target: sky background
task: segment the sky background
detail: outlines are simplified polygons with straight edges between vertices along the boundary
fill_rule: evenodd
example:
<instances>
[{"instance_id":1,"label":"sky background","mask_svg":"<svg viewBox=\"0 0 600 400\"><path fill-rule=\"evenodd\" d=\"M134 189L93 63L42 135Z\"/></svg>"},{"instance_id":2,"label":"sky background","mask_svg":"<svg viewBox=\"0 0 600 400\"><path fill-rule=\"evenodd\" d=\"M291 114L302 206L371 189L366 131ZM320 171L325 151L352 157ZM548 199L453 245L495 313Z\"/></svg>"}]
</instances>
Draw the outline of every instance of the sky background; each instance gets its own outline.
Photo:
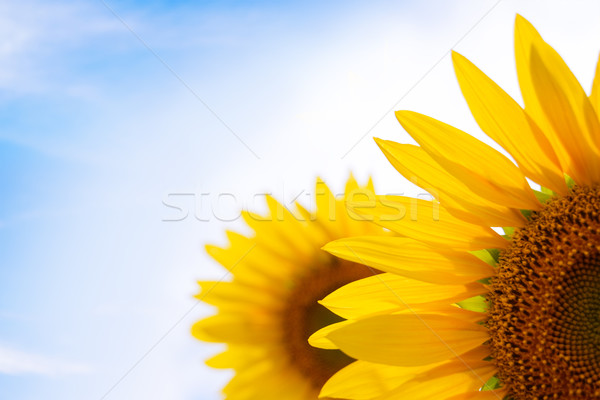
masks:
<instances>
[{"instance_id":1,"label":"sky background","mask_svg":"<svg viewBox=\"0 0 600 400\"><path fill-rule=\"evenodd\" d=\"M589 91L600 46L599 1L314 1L292 2L258 1L81 1L1 0L0 5L0 339L0 388L2 400L220 399L219 388L230 378L229 372L208 370L202 360L219 351L219 346L200 343L190 336L190 325L213 311L194 300L197 279L221 279L225 272L203 252L204 243L225 244L224 229L248 232L239 218L241 209L264 210L263 193L271 193L286 203L296 197L311 207L315 176L323 177L337 193L352 170L361 182L372 174L379 193L415 194L416 190L390 167L372 140L373 136L410 143L392 113L396 109L410 109L426 113L481 137L455 82L449 55L450 48L465 54L520 102L513 55L513 25L516 12L526 16L559 52Z\"/></svg>"}]
</instances>

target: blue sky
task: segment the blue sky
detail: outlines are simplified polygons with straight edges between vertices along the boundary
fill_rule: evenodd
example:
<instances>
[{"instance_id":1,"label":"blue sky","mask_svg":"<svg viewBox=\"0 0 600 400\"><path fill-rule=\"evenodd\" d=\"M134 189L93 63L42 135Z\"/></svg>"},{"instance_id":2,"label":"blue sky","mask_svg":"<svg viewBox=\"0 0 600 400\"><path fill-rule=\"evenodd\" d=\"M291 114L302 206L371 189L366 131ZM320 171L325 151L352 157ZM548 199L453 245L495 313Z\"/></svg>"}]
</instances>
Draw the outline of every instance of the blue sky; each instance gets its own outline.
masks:
<instances>
[{"instance_id":1,"label":"blue sky","mask_svg":"<svg viewBox=\"0 0 600 400\"><path fill-rule=\"evenodd\" d=\"M595 1L562 2L474 1L274 2L120 1L0 1L0 324L0 387L6 399L219 399L218 389L228 378L228 373L205 368L201 361L219 350L190 338L189 325L212 310L195 303L196 279L220 279L225 273L203 253L203 243L224 244L224 229L246 230L237 217L240 209L263 209L259 194L269 192L284 200L298 196L307 205L316 175L320 175L339 191L350 170L362 181L371 173L380 192L414 194L415 189L396 174L373 144L372 136L408 141L389 110L407 108L424 112L478 135L478 130L461 98L447 53L453 46L481 67L515 97L519 97L512 52L514 15L517 11L528 17L567 61L587 89L590 85L600 47L599 6Z\"/></svg>"}]
</instances>

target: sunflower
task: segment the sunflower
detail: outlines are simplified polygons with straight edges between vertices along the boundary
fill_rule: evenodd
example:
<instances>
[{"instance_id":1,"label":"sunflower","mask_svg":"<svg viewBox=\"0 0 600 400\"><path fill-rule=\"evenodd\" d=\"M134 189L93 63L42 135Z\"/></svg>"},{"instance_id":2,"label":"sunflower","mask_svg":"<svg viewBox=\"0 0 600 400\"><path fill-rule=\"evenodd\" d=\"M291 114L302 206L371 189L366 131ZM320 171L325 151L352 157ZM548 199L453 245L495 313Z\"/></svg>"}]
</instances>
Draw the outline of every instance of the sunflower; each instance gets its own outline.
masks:
<instances>
[{"instance_id":1,"label":"sunflower","mask_svg":"<svg viewBox=\"0 0 600 400\"><path fill-rule=\"evenodd\" d=\"M376 140L386 157L400 173L433 195L432 201L394 196L377 196L377 206L361 210L378 224L400 235L396 237L356 237L334 241L325 247L331 254L387 272L349 284L326 297L321 304L348 320L326 327L311 336L311 345L341 350L358 361L341 370L324 385L321 395L357 399L514 399L600 399L600 102L600 67L597 71L589 98L561 57L522 16L516 16L515 41L517 73L525 107L523 108L462 55L452 53L453 63L463 96L480 128L510 155L511 159L460 130L429 117L409 111L396 112L397 119L419 146Z\"/></svg>"},{"instance_id":2,"label":"sunflower","mask_svg":"<svg viewBox=\"0 0 600 400\"><path fill-rule=\"evenodd\" d=\"M342 319L317 303L323 297L349 282L373 275L373 271L365 266L336 258L321 250L322 246L332 240L347 236L383 234L383 228L364 222L357 215L346 210L345 201L350 200L359 203L370 200L362 195L372 192L372 183L360 188L351 176L346 185L345 199L336 199L324 183L317 179L315 195L317 204L316 213L311 213L296 203L298 217L271 197L267 197L269 216L243 213L245 221L256 233L251 238L232 232L227 233L230 244L226 249L208 245L207 252L230 272L233 280L225 282L199 282L201 291L197 298L216 307L219 313L196 323L192 329L192 335L203 341L225 343L228 349L205 362L215 368L232 368L236 374L223 390L227 399L317 399L319 391L326 380L353 360L340 351L316 349L308 345L307 338L318 329Z\"/></svg>"}]
</instances>

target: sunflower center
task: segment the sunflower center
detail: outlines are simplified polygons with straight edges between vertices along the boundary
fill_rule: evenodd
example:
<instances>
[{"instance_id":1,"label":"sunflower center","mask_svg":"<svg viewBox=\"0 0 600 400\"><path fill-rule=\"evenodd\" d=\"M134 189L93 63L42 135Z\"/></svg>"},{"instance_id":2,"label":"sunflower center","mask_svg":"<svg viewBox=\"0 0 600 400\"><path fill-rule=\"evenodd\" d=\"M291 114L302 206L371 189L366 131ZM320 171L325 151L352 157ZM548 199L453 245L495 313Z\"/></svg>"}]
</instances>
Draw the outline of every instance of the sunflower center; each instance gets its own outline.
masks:
<instances>
[{"instance_id":1,"label":"sunflower center","mask_svg":"<svg viewBox=\"0 0 600 400\"><path fill-rule=\"evenodd\" d=\"M326 326L344 320L316 302L348 283L373 275L370 269L362 265L331 257L327 255L329 265L319 267L308 271L305 276L296 281L289 298L287 307L283 311L283 325L284 337L291 363L305 376L312 382L314 387L319 390L331 376L355 360L338 350L328 350L311 347L308 343L308 338L316 331Z\"/></svg>"},{"instance_id":2,"label":"sunflower center","mask_svg":"<svg viewBox=\"0 0 600 400\"><path fill-rule=\"evenodd\" d=\"M509 247L501 256L497 275L492 281L490 295L491 305L488 323L491 339L492 355L498 367L499 376L512 399L581 399L600 398L600 187L575 187L569 195L552 200L537 213L526 226L516 231Z\"/></svg>"}]
</instances>

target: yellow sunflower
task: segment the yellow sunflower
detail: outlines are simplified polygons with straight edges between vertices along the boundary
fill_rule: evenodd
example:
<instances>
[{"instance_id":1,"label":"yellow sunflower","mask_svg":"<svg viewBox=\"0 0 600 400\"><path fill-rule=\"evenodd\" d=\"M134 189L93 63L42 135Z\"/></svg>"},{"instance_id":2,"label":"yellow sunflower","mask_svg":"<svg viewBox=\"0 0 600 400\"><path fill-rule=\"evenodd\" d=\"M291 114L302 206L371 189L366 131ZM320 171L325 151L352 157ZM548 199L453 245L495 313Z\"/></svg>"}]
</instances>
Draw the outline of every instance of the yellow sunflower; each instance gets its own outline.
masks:
<instances>
[{"instance_id":1,"label":"yellow sunflower","mask_svg":"<svg viewBox=\"0 0 600 400\"><path fill-rule=\"evenodd\" d=\"M361 212L402 237L356 237L331 242L324 249L346 260L360 262L387 273L351 283L326 297L322 303L347 320L325 328L311 336L310 343L325 348L340 349L358 361L341 370L324 386L321 395L357 399L514 399L600 399L600 119L600 67L597 71L589 98L563 60L523 17L517 15L515 29L516 62L524 109L463 56L453 52L453 62L460 87L477 123L485 133L507 151L512 160L460 130L423 115L407 111L396 112L399 122L420 146L377 140L378 145L396 169L435 197L432 202L393 196L378 196L376 205ZM497 233L504 226L504 236Z\"/></svg>"},{"instance_id":2,"label":"yellow sunflower","mask_svg":"<svg viewBox=\"0 0 600 400\"><path fill-rule=\"evenodd\" d=\"M384 229L361 220L357 215L346 211L345 200L365 201L363 194L372 191L371 181L366 187L359 187L351 176L346 185L345 199L336 199L323 181L317 180L315 195L317 206L314 214L297 204L299 219L270 196L266 198L270 214L266 216L244 213L245 222L256 232L253 238L230 232L226 233L231 244L226 248L207 246L207 252L230 272L233 280L224 282L199 282L201 291L197 298L217 308L217 314L196 323L192 329L193 336L204 341L225 343L228 349L205 362L211 367L235 369L235 376L223 390L226 399L301 400L317 399L319 391L326 380L353 360L338 350L324 350L311 347L306 340L312 333L329 324L343 320L316 302L336 289L352 281L373 275L373 271L363 265L338 259L321 250L322 246L332 240L349 236L382 234Z\"/></svg>"}]
</instances>

